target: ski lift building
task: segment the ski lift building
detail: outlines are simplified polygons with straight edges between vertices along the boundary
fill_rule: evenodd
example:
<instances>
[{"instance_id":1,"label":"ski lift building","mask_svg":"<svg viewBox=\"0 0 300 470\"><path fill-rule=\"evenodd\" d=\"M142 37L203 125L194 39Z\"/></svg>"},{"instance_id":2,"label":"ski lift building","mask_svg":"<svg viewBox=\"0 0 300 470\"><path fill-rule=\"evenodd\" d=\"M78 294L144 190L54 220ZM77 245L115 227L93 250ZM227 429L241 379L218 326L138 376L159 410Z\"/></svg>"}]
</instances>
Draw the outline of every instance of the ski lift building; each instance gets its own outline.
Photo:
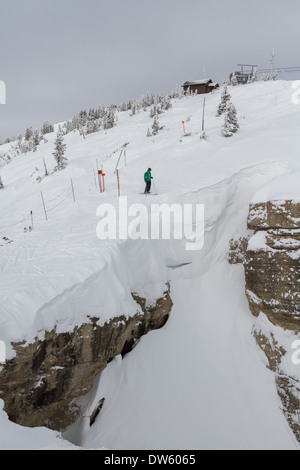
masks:
<instances>
[{"instance_id":1,"label":"ski lift building","mask_svg":"<svg viewBox=\"0 0 300 470\"><path fill-rule=\"evenodd\" d=\"M210 93L214 90L218 88L219 88L219 84L213 83L211 79L204 79L202 80L192 81L188 81L183 84L182 86L185 92L189 90L194 93L201 94L205 94Z\"/></svg>"},{"instance_id":2,"label":"ski lift building","mask_svg":"<svg viewBox=\"0 0 300 470\"><path fill-rule=\"evenodd\" d=\"M247 84L249 80L250 79L254 77L255 73L257 70L258 66L256 65L250 64L252 65L246 64L237 64L240 68L240 70L234 72L229 76L230 82L233 78L234 75L237 83L238 84Z\"/></svg>"}]
</instances>

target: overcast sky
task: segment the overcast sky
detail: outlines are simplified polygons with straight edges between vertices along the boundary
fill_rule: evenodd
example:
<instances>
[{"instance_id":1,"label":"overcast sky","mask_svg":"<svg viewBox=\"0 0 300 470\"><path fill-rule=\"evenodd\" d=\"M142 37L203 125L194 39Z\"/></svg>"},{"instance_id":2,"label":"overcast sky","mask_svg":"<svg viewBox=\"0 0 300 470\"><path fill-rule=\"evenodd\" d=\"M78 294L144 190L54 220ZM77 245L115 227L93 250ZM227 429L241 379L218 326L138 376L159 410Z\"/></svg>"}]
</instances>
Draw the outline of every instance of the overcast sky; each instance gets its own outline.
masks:
<instances>
[{"instance_id":1,"label":"overcast sky","mask_svg":"<svg viewBox=\"0 0 300 470\"><path fill-rule=\"evenodd\" d=\"M300 0L294 0L192 0L0 0L0 79L6 83L7 93L7 105L0 105L0 139L25 132L26 127L40 128L43 121L59 122L70 118L81 109L101 105L118 104L131 98L137 98L148 91L154 93L170 91L185 81L203 78L205 65L206 77L221 83L240 62L257 64L262 68L270 67L271 51L275 48L277 66L299 66L300 19ZM291 76L279 76L285 79L300 78Z\"/></svg>"}]
</instances>

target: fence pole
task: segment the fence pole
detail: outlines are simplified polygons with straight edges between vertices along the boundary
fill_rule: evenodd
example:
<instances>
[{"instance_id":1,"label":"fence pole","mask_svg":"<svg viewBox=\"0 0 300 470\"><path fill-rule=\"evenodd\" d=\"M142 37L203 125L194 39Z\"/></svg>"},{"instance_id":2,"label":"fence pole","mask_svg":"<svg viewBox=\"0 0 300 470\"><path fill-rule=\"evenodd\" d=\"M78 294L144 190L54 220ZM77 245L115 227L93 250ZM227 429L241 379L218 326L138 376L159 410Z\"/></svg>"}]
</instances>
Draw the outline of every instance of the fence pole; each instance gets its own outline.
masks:
<instances>
[{"instance_id":1,"label":"fence pole","mask_svg":"<svg viewBox=\"0 0 300 470\"><path fill-rule=\"evenodd\" d=\"M75 198L75 194L74 189L72 178L70 178L71 182L72 191L73 195L74 203L76 202Z\"/></svg>"},{"instance_id":2,"label":"fence pole","mask_svg":"<svg viewBox=\"0 0 300 470\"><path fill-rule=\"evenodd\" d=\"M119 171L117 168L116 172L117 178L118 192L118 196L120 199L120 184L119 175Z\"/></svg>"},{"instance_id":3,"label":"fence pole","mask_svg":"<svg viewBox=\"0 0 300 470\"><path fill-rule=\"evenodd\" d=\"M124 145L123 147L120 154L117 164L115 170L115 174L117 171L118 167L122 154L124 150Z\"/></svg>"},{"instance_id":4,"label":"fence pole","mask_svg":"<svg viewBox=\"0 0 300 470\"><path fill-rule=\"evenodd\" d=\"M33 211L31 211L31 227L33 231Z\"/></svg>"},{"instance_id":5,"label":"fence pole","mask_svg":"<svg viewBox=\"0 0 300 470\"><path fill-rule=\"evenodd\" d=\"M103 172L102 174L102 178L103 192L105 192L105 181L104 177L107 175Z\"/></svg>"},{"instance_id":6,"label":"fence pole","mask_svg":"<svg viewBox=\"0 0 300 470\"><path fill-rule=\"evenodd\" d=\"M48 221L48 219L46 209L44 199L43 194L41 191L41 195L44 209L46 221Z\"/></svg>"},{"instance_id":7,"label":"fence pole","mask_svg":"<svg viewBox=\"0 0 300 470\"><path fill-rule=\"evenodd\" d=\"M102 178L102 171L100 170L98 170L98 175L99 183L100 193L104 192L103 191L102 184L102 180L101 182Z\"/></svg>"},{"instance_id":8,"label":"fence pole","mask_svg":"<svg viewBox=\"0 0 300 470\"><path fill-rule=\"evenodd\" d=\"M98 179L99 185L99 189L101 195L102 192L101 177L101 173L99 169L98 160L98 159L96 160L97 168Z\"/></svg>"}]
</instances>

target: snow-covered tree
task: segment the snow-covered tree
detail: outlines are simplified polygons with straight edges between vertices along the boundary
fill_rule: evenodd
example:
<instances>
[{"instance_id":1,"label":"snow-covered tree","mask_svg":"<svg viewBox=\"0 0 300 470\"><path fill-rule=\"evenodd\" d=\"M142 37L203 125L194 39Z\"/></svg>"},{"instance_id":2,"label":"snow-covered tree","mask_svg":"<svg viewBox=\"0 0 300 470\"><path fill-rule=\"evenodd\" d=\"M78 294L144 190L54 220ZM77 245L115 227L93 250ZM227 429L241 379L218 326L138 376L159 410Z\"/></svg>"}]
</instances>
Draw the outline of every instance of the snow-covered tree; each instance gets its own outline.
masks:
<instances>
[{"instance_id":1,"label":"snow-covered tree","mask_svg":"<svg viewBox=\"0 0 300 470\"><path fill-rule=\"evenodd\" d=\"M157 106L155 105L151 108L150 113L150 118L155 118L153 117L157 116Z\"/></svg>"},{"instance_id":2,"label":"snow-covered tree","mask_svg":"<svg viewBox=\"0 0 300 470\"><path fill-rule=\"evenodd\" d=\"M235 133L238 131L239 127L236 109L232 103L228 103L226 109L224 117L224 124L222 127L222 134L226 137L230 137Z\"/></svg>"},{"instance_id":3,"label":"snow-covered tree","mask_svg":"<svg viewBox=\"0 0 300 470\"><path fill-rule=\"evenodd\" d=\"M131 112L131 116L135 115L136 114L137 108L136 104L135 103L132 105Z\"/></svg>"},{"instance_id":4,"label":"snow-covered tree","mask_svg":"<svg viewBox=\"0 0 300 470\"><path fill-rule=\"evenodd\" d=\"M116 124L116 112L114 107L110 107L107 112L105 118L104 116L104 121L103 123L104 129L108 129L113 128Z\"/></svg>"},{"instance_id":5,"label":"snow-covered tree","mask_svg":"<svg viewBox=\"0 0 300 470\"><path fill-rule=\"evenodd\" d=\"M231 85L236 86L238 84L235 72L233 71L230 78L230 83Z\"/></svg>"},{"instance_id":6,"label":"snow-covered tree","mask_svg":"<svg viewBox=\"0 0 300 470\"><path fill-rule=\"evenodd\" d=\"M32 149L34 153L37 149L37 147L40 143L40 135L38 130L37 130L35 131L34 132L32 138Z\"/></svg>"},{"instance_id":7,"label":"snow-covered tree","mask_svg":"<svg viewBox=\"0 0 300 470\"><path fill-rule=\"evenodd\" d=\"M225 83L223 90L221 98L221 101L218 108L217 115L217 116L221 116L226 110L227 104L230 102L231 96L228 91L227 85Z\"/></svg>"},{"instance_id":8,"label":"snow-covered tree","mask_svg":"<svg viewBox=\"0 0 300 470\"><path fill-rule=\"evenodd\" d=\"M4 185L1 177L0 175L0 190L4 189Z\"/></svg>"},{"instance_id":9,"label":"snow-covered tree","mask_svg":"<svg viewBox=\"0 0 300 470\"><path fill-rule=\"evenodd\" d=\"M30 127L26 129L25 134L25 140L28 141L30 140L33 135L33 132L32 127Z\"/></svg>"},{"instance_id":10,"label":"snow-covered tree","mask_svg":"<svg viewBox=\"0 0 300 470\"><path fill-rule=\"evenodd\" d=\"M44 135L54 132L54 126L50 123L47 121L43 123L41 130L41 134Z\"/></svg>"},{"instance_id":11,"label":"snow-covered tree","mask_svg":"<svg viewBox=\"0 0 300 470\"><path fill-rule=\"evenodd\" d=\"M157 116L154 116L154 119L152 127L152 135L157 135L160 129L158 120Z\"/></svg>"},{"instance_id":12,"label":"snow-covered tree","mask_svg":"<svg viewBox=\"0 0 300 470\"><path fill-rule=\"evenodd\" d=\"M64 142L63 135L61 131L60 129L55 140L55 150L53 153L53 155L57 163L57 166L55 167L55 171L62 170L67 166L68 161L66 157L64 156L66 148L66 144Z\"/></svg>"},{"instance_id":13,"label":"snow-covered tree","mask_svg":"<svg viewBox=\"0 0 300 470\"><path fill-rule=\"evenodd\" d=\"M89 134L97 132L100 130L100 121L98 120L90 120L87 122L86 129L86 134Z\"/></svg>"}]
</instances>

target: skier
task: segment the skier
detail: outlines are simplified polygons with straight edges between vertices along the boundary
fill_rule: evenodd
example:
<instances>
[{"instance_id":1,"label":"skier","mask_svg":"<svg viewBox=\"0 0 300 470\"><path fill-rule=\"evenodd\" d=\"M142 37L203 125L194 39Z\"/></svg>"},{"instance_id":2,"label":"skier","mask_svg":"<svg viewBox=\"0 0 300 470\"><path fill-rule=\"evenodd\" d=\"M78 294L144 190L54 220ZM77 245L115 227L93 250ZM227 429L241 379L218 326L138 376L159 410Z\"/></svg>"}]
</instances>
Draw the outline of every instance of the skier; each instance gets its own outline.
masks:
<instances>
[{"instance_id":1,"label":"skier","mask_svg":"<svg viewBox=\"0 0 300 470\"><path fill-rule=\"evenodd\" d=\"M149 194L151 189L151 181L153 178L151 174L151 168L149 168L147 172L146 172L144 176L144 180L146 184L146 186L144 194Z\"/></svg>"}]
</instances>

